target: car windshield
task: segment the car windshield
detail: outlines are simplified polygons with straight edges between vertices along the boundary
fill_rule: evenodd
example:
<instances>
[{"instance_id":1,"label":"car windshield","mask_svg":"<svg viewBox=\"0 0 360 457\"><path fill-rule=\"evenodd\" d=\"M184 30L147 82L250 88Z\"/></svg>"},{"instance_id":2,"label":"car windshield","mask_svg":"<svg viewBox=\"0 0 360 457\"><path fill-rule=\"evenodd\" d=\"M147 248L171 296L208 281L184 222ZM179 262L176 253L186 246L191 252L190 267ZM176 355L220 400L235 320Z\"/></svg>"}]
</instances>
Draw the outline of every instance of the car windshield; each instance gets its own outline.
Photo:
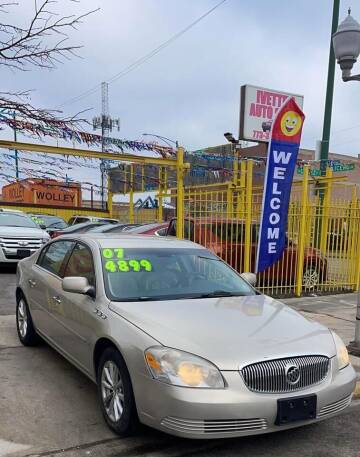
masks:
<instances>
[{"instance_id":1,"label":"car windshield","mask_svg":"<svg viewBox=\"0 0 360 457\"><path fill-rule=\"evenodd\" d=\"M0 211L0 226L9 226L35 228L39 228L37 224L29 217L14 213L10 214L11 213L1 213Z\"/></svg>"},{"instance_id":2,"label":"car windshield","mask_svg":"<svg viewBox=\"0 0 360 457\"><path fill-rule=\"evenodd\" d=\"M101 251L102 263L106 292L109 298L114 301L146 301L221 297L251 295L256 294L255 290L250 286L231 268L207 250L201 249L150 249L102 247Z\"/></svg>"},{"instance_id":3,"label":"car windshield","mask_svg":"<svg viewBox=\"0 0 360 457\"><path fill-rule=\"evenodd\" d=\"M67 227L68 226L64 220L55 216L52 216L41 215L37 216L32 216L32 219L39 225L45 225L47 229L63 229Z\"/></svg>"}]
</instances>

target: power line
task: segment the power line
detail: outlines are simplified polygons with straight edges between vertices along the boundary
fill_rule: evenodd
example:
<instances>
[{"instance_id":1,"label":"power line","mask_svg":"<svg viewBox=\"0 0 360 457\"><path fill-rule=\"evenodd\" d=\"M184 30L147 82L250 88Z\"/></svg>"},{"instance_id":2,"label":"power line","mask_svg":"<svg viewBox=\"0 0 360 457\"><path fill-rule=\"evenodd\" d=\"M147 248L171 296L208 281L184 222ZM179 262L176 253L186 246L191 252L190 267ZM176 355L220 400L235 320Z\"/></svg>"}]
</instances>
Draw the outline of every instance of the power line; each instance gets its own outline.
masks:
<instances>
[{"instance_id":1,"label":"power line","mask_svg":"<svg viewBox=\"0 0 360 457\"><path fill-rule=\"evenodd\" d=\"M179 38L196 25L224 3L228 0L222 0L186 27L175 34L167 40L157 47L145 55L141 57L110 78L107 82L112 83L124 76L149 60L154 56L167 47L172 43ZM67 100L57 107L58 108L74 103L96 92L100 88L100 84L98 84L90 89L72 98Z\"/></svg>"}]
</instances>

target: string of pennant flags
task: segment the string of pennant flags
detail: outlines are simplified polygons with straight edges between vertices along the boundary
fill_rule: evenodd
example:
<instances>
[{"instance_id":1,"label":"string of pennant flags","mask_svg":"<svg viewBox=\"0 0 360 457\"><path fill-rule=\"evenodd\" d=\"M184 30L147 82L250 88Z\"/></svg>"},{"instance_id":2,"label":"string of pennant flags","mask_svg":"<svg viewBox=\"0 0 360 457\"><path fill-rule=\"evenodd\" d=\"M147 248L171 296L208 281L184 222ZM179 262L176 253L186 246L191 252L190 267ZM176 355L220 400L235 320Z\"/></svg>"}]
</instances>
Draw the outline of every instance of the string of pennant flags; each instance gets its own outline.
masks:
<instances>
[{"instance_id":1,"label":"string of pennant flags","mask_svg":"<svg viewBox=\"0 0 360 457\"><path fill-rule=\"evenodd\" d=\"M175 150L168 146L164 146L160 145L155 142L151 142L135 141L109 137L103 137L100 135L76 130L69 127L66 122L54 120L46 120L36 123L15 119L8 116L3 110L0 114L0 123L5 124L14 130L19 131L32 136L43 137L47 136L73 142L84 143L88 146L95 146L99 147L103 145L108 146L114 146L122 152L129 150L136 152L145 151L149 151L157 153L165 157L170 155L175 155Z\"/></svg>"}]
</instances>

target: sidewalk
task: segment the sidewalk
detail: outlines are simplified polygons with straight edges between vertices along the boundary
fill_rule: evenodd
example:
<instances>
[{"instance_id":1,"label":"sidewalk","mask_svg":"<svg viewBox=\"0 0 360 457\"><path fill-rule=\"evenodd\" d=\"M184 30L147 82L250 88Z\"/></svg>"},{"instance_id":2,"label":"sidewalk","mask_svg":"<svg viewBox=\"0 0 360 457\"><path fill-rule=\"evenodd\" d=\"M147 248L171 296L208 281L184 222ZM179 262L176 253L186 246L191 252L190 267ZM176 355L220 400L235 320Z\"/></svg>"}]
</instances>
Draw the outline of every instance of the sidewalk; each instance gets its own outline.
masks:
<instances>
[{"instance_id":1,"label":"sidewalk","mask_svg":"<svg viewBox=\"0 0 360 457\"><path fill-rule=\"evenodd\" d=\"M357 293L351 293L347 294L343 294L323 296L306 297L285 299L280 300L300 312L308 318L313 319L323 324L336 332L343 340L346 345L354 339L355 331L355 323L357 300ZM360 377L360 357L350 356L351 362Z\"/></svg>"}]
</instances>

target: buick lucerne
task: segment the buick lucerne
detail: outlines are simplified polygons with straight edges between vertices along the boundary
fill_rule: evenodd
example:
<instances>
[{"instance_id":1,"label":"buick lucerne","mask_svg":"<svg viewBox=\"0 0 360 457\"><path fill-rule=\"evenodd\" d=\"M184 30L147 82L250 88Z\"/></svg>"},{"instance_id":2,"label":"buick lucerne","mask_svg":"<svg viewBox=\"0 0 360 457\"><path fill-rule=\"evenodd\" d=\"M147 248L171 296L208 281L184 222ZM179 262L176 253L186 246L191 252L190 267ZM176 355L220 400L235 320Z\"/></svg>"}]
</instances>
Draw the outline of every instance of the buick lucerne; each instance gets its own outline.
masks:
<instances>
[{"instance_id":1,"label":"buick lucerne","mask_svg":"<svg viewBox=\"0 0 360 457\"><path fill-rule=\"evenodd\" d=\"M307 319L289 307L255 290L251 284L251 275L241 275L204 247L191 242L167 238L126 234L92 233L61 236L19 263L17 275L17 326L19 338L24 345L34 345L41 337L96 383L102 412L109 427L123 437L134 431L139 422L172 434L192 438L223 438L272 432L315 422L336 415L350 404L355 384L355 373L350 363L345 345L337 335L323 326Z\"/></svg>"}]
</instances>

